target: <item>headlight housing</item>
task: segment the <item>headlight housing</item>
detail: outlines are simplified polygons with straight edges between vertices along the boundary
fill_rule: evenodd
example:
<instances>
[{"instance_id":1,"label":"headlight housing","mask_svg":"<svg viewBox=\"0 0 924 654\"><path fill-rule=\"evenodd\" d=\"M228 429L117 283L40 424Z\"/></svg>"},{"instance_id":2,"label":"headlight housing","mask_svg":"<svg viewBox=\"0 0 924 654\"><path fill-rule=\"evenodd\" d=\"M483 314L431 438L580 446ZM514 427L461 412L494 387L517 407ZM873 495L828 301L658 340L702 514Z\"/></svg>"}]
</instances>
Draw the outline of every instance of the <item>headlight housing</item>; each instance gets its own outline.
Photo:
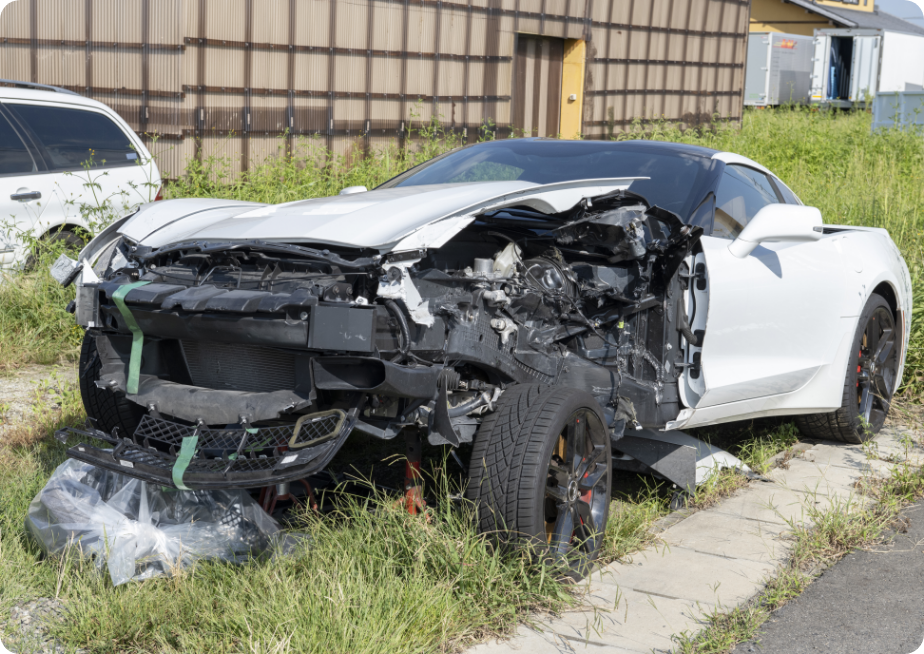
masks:
<instances>
[{"instance_id":1,"label":"headlight housing","mask_svg":"<svg viewBox=\"0 0 924 654\"><path fill-rule=\"evenodd\" d=\"M123 250L124 239L119 235L108 244L104 246L95 259L96 260L91 262L94 273L101 279L111 272L119 269L125 266L129 262Z\"/></svg>"}]
</instances>

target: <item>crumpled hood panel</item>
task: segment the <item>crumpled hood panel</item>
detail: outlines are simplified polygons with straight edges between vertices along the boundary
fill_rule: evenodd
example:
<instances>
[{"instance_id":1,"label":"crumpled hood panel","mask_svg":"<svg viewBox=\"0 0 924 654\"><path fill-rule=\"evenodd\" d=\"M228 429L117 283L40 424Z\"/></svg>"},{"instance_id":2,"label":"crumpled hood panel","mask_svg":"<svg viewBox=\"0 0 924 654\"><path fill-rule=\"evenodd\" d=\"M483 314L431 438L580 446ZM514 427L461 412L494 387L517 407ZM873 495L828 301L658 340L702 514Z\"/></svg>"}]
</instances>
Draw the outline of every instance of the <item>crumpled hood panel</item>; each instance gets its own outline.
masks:
<instances>
[{"instance_id":1,"label":"crumpled hood panel","mask_svg":"<svg viewBox=\"0 0 924 654\"><path fill-rule=\"evenodd\" d=\"M254 240L318 243L364 248L386 249L404 237L440 218L499 195L535 186L531 182L508 181L474 184L454 184L401 187L273 205L220 200L191 199L160 202L146 206L120 229L121 233L136 241L155 248L185 240Z\"/></svg>"}]
</instances>

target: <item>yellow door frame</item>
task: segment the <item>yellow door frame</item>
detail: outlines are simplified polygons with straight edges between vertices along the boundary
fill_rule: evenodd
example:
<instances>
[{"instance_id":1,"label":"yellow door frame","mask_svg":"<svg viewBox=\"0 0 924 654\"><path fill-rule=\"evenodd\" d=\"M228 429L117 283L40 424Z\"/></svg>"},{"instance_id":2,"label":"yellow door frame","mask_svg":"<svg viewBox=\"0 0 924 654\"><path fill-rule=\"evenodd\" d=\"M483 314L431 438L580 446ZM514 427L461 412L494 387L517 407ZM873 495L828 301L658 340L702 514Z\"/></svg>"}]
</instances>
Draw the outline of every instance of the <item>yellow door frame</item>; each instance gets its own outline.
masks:
<instances>
[{"instance_id":1,"label":"yellow door frame","mask_svg":"<svg viewBox=\"0 0 924 654\"><path fill-rule=\"evenodd\" d=\"M565 39L562 75L562 88L560 122L559 134L562 139L581 139L582 133L586 47L586 41L579 39Z\"/></svg>"}]
</instances>

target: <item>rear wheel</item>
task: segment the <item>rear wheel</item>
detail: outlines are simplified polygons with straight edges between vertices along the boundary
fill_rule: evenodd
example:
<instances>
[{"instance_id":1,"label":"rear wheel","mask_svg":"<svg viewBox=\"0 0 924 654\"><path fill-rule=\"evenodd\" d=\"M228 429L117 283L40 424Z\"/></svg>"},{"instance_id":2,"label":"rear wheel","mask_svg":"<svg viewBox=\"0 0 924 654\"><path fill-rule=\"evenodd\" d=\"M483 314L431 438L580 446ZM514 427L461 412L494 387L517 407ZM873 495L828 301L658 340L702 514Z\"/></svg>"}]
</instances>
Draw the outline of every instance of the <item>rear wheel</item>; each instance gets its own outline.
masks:
<instances>
[{"instance_id":1,"label":"rear wheel","mask_svg":"<svg viewBox=\"0 0 924 654\"><path fill-rule=\"evenodd\" d=\"M85 239L75 232L67 229L63 229L58 231L51 233L45 237L46 241L51 244L61 244L64 248L73 252L79 252L86 244Z\"/></svg>"},{"instance_id":2,"label":"rear wheel","mask_svg":"<svg viewBox=\"0 0 924 654\"><path fill-rule=\"evenodd\" d=\"M834 440L857 444L867 441L882 428L889 410L896 384L899 361L900 344L891 308L881 296L873 294L862 312L847 369L841 408L834 412L796 417L796 423L802 434L814 438Z\"/></svg>"},{"instance_id":3,"label":"rear wheel","mask_svg":"<svg viewBox=\"0 0 924 654\"><path fill-rule=\"evenodd\" d=\"M540 548L568 566L577 575L583 574L600 552L608 515L611 487L611 447L609 435L599 406L589 393L573 388L518 385L507 390L499 402L497 410L483 422L474 444L467 495L478 508L478 525L481 532L497 534L502 541Z\"/></svg>"},{"instance_id":4,"label":"rear wheel","mask_svg":"<svg viewBox=\"0 0 924 654\"><path fill-rule=\"evenodd\" d=\"M110 434L116 429L119 436L129 436L133 434L145 412L141 406L128 400L122 393L98 388L95 383L100 377L101 362L97 352L96 339L89 333L85 333L79 362L78 375L80 391L85 410L94 427Z\"/></svg>"}]
</instances>

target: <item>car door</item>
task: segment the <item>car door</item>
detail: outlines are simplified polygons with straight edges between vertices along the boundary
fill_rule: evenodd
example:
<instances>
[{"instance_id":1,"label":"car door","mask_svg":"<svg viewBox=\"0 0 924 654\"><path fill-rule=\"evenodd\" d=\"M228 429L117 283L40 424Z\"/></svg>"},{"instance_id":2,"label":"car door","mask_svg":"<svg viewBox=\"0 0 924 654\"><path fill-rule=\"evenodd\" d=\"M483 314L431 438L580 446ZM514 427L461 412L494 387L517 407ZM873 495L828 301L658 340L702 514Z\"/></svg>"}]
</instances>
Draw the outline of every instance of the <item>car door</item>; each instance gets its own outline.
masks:
<instances>
[{"instance_id":1,"label":"car door","mask_svg":"<svg viewBox=\"0 0 924 654\"><path fill-rule=\"evenodd\" d=\"M21 258L24 245L21 235L32 231L33 226L39 221L48 204L48 199L54 192L53 185L36 160L35 154L21 134L0 110L0 267L8 267Z\"/></svg>"},{"instance_id":2,"label":"car door","mask_svg":"<svg viewBox=\"0 0 924 654\"><path fill-rule=\"evenodd\" d=\"M842 285L839 281L842 258L829 239L806 242L765 242L741 260L730 253L728 246L760 209L772 203L785 204L786 197L795 198L790 191L784 196L764 172L742 165L726 165L716 193L715 223L712 235L701 239L706 272L705 293L708 306L701 356L701 394L694 407L700 408L794 392L808 383L819 370L834 361L840 344L830 336L839 332Z\"/></svg>"},{"instance_id":3,"label":"car door","mask_svg":"<svg viewBox=\"0 0 924 654\"><path fill-rule=\"evenodd\" d=\"M64 223L80 226L93 232L138 204L154 200L161 181L148 153L141 144L110 116L95 107L28 102L7 102L6 107L35 141L53 179L55 197L43 215L36 229L37 234Z\"/></svg>"}]
</instances>

